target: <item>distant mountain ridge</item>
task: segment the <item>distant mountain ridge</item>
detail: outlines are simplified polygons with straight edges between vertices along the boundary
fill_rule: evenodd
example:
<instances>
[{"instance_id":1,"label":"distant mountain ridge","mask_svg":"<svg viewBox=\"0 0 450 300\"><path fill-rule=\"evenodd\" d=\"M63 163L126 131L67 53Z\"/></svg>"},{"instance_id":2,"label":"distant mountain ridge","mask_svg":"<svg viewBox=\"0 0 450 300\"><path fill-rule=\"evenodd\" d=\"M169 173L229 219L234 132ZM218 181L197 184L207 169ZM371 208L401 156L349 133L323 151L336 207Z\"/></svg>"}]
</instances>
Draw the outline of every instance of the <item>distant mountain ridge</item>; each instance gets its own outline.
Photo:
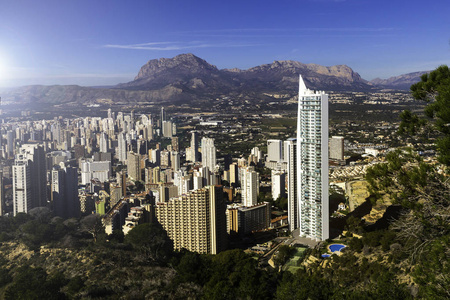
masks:
<instances>
[{"instance_id":1,"label":"distant mountain ridge","mask_svg":"<svg viewBox=\"0 0 450 300\"><path fill-rule=\"evenodd\" d=\"M128 103L159 102L164 101L188 103L196 99L208 100L227 96L236 99L244 98L249 99L255 98L264 99L271 95L283 94L292 97L297 94L298 86L298 76L302 75L308 88L327 91L369 91L382 88L409 87L409 81L416 80L423 72L412 73L395 77L385 80L377 79L369 82L361 78L359 74L346 65L338 65L327 67L315 64L306 64L296 61L276 61L244 70L238 69L221 69L192 54L188 53L169 58L152 59L142 66L133 81L110 87L101 88L83 87L74 85L58 86L28 86L6 91L0 96L7 101L21 103L47 103L51 104L70 103L78 103L83 104L107 100L110 103Z\"/></svg>"},{"instance_id":2,"label":"distant mountain ridge","mask_svg":"<svg viewBox=\"0 0 450 300\"><path fill-rule=\"evenodd\" d=\"M157 89L170 85L178 87L186 91L190 91L206 89L223 93L232 92L242 93L249 92L287 92L297 90L298 77L301 73L312 89L334 90L355 89L359 90L370 89L370 85L348 66L342 65L327 67L314 64L305 64L295 61L275 61L270 64L266 64L245 70L236 69L224 69L220 70L215 66L192 54L182 54L170 59L157 59L151 60L141 68L135 79L131 82L118 85L117 88L149 90Z\"/></svg>"},{"instance_id":3,"label":"distant mountain ridge","mask_svg":"<svg viewBox=\"0 0 450 300\"><path fill-rule=\"evenodd\" d=\"M391 77L387 79L383 79L377 78L370 81L371 84L377 87L383 88L396 89L405 90L409 90L411 85L420 81L422 75L431 72L429 71L420 71L418 72L414 72L397 76Z\"/></svg>"}]
</instances>

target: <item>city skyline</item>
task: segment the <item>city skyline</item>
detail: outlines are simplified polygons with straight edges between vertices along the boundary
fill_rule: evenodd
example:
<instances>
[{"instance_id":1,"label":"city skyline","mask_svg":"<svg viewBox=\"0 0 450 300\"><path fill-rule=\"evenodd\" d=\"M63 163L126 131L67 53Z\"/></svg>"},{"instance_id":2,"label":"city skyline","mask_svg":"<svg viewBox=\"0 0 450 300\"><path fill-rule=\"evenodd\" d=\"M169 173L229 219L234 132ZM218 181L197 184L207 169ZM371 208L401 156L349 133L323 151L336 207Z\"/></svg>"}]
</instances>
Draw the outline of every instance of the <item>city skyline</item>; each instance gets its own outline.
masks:
<instances>
[{"instance_id":1,"label":"city skyline","mask_svg":"<svg viewBox=\"0 0 450 300\"><path fill-rule=\"evenodd\" d=\"M242 2L211 3L204 0L180 4L173 1L138 1L134 3L97 1L80 1L69 3L48 0L39 4L27 1L4 2L0 16L0 87L5 87L35 84L76 84L89 86L110 85L131 81L137 74L139 68L149 60L191 52L222 69L227 67L245 69L279 60L291 60L328 66L346 64L365 79L385 78L411 72L431 70L442 64L448 64L450 51L448 26L450 22L447 17L450 7L445 1L434 1L423 8L423 3L415 0L407 4L389 1L326 0ZM330 45L319 49L311 45Z\"/></svg>"}]
</instances>

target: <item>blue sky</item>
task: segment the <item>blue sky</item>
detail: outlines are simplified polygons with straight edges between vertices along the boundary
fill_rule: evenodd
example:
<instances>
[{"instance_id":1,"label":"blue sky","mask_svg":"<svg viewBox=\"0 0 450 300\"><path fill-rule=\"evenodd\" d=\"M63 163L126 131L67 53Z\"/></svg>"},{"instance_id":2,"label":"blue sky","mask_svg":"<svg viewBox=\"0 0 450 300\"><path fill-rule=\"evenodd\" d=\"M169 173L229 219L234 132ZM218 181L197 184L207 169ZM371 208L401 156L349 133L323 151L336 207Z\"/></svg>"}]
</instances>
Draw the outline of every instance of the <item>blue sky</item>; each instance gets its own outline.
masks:
<instances>
[{"instance_id":1,"label":"blue sky","mask_svg":"<svg viewBox=\"0 0 450 300\"><path fill-rule=\"evenodd\" d=\"M40 1L0 0L0 87L34 84L62 84L99 85L115 84L132 80L142 65L151 59L175 56L182 53L192 53L221 68L239 68L244 69L278 60L295 60L304 63L314 63L327 66L345 64L368 80L378 77L385 78L410 72L433 69L442 64L450 64L450 0L421 1L413 0L267 0L188 1L164 0L160 1L78 0L46 0Z\"/></svg>"}]
</instances>

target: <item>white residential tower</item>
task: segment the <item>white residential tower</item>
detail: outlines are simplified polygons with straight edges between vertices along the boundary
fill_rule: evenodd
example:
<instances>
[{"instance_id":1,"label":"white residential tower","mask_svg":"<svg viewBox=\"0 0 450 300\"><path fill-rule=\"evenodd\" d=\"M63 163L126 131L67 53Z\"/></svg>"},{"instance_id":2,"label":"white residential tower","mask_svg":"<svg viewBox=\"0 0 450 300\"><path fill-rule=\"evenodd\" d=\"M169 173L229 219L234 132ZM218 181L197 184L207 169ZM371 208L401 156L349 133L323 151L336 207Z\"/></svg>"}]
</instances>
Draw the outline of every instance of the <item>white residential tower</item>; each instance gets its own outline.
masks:
<instances>
[{"instance_id":1,"label":"white residential tower","mask_svg":"<svg viewBox=\"0 0 450 300\"><path fill-rule=\"evenodd\" d=\"M300 236L318 240L325 240L329 238L329 226L328 157L328 95L321 91L313 91L307 88L301 76L299 77L299 103L298 108L296 165L297 187L297 213L298 217L294 226L300 230Z\"/></svg>"}]
</instances>

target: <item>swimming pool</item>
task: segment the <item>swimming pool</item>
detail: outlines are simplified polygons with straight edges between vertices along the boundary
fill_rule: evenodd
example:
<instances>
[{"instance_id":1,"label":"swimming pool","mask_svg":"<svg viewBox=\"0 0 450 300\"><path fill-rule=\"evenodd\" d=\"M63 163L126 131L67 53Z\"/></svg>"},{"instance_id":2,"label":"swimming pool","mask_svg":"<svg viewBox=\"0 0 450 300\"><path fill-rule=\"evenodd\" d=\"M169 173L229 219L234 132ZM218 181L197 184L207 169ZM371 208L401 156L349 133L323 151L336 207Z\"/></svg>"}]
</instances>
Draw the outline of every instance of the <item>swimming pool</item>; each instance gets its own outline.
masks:
<instances>
[{"instance_id":1,"label":"swimming pool","mask_svg":"<svg viewBox=\"0 0 450 300\"><path fill-rule=\"evenodd\" d=\"M322 254L322 258L327 258L331 256L330 254Z\"/></svg>"},{"instance_id":2,"label":"swimming pool","mask_svg":"<svg viewBox=\"0 0 450 300\"><path fill-rule=\"evenodd\" d=\"M332 244L328 246L330 247L329 248L332 253L336 252L340 252L340 251L347 246L340 244Z\"/></svg>"}]
</instances>

